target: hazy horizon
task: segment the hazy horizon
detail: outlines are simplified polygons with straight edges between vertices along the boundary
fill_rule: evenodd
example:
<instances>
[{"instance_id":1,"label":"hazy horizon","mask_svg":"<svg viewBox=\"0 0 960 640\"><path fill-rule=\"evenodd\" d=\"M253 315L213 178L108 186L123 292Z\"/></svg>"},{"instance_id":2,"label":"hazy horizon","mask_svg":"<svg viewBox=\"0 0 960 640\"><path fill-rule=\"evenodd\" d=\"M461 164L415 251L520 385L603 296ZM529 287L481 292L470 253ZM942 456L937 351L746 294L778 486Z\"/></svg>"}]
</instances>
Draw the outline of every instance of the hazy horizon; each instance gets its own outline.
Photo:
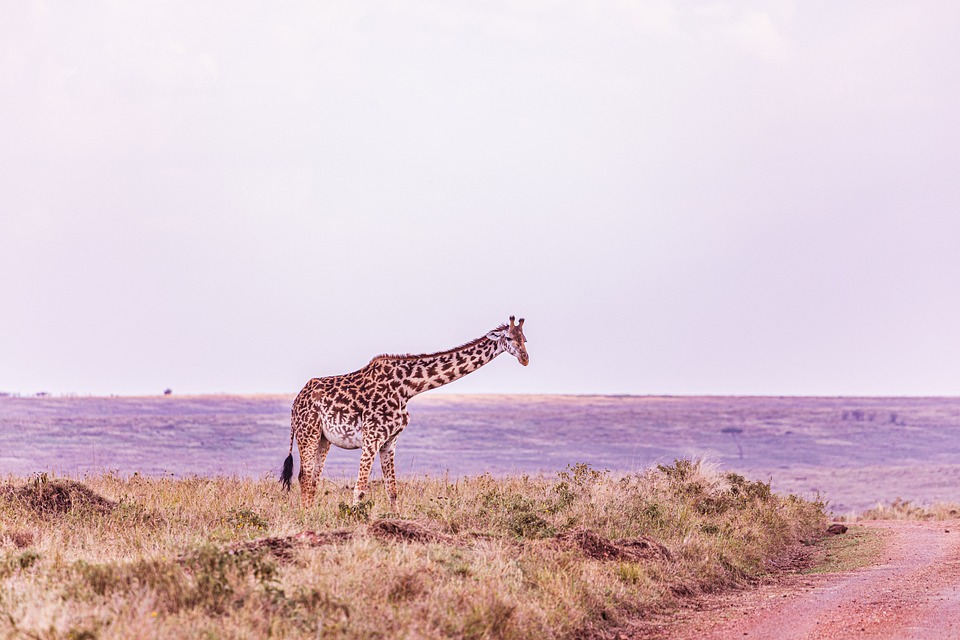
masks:
<instances>
[{"instance_id":1,"label":"hazy horizon","mask_svg":"<svg viewBox=\"0 0 960 640\"><path fill-rule=\"evenodd\" d=\"M425 398L443 398L452 399L456 396L473 397L494 396L529 397L579 397L657 399L729 398L734 399L834 399L895 400L900 399L917 400L943 398L948 399L960 398L960 394L948 395L812 395L778 394L671 394L617 393L554 393L498 391L484 391L462 392L448 386L432 390L416 397L415 402L420 402ZM171 393L166 395L165 390L153 393L89 393L67 392L12 392L0 391L0 398L5 397L23 399L85 399L105 399L114 398L121 399L154 398L161 396L182 399L220 397L295 397L300 388L287 391L260 392L254 391L249 392L209 391L180 393L170 389Z\"/></svg>"},{"instance_id":2,"label":"hazy horizon","mask_svg":"<svg viewBox=\"0 0 960 640\"><path fill-rule=\"evenodd\" d=\"M335 1L275 7L246 2L201 5L177 0L149 4L21 2L5 7L0 44L0 392L75 394L295 393L311 377L354 371L379 353L430 353L465 343L516 315L526 317L530 367L505 356L438 393L508 393L911 397L960 395L960 300L954 282L960 270L960 123L960 5L944 2L705 1L436 3L418 0L398 5Z\"/></svg>"}]
</instances>

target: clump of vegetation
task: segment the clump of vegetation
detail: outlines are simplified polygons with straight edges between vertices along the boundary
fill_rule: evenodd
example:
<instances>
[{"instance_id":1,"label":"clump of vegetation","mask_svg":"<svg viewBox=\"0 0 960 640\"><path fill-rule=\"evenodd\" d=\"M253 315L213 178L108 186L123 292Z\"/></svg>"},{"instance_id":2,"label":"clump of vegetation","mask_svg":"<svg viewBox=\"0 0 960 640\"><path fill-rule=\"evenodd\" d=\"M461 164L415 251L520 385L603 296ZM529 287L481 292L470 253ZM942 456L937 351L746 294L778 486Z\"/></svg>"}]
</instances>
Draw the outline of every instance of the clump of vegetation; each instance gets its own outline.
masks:
<instances>
[{"instance_id":1,"label":"clump of vegetation","mask_svg":"<svg viewBox=\"0 0 960 640\"><path fill-rule=\"evenodd\" d=\"M87 511L106 513L114 509L116 504L93 491L82 483L66 479L51 479L46 472L35 476L22 486L16 487L10 484L0 492L6 499L42 515L63 514L73 511Z\"/></svg>"},{"instance_id":2,"label":"clump of vegetation","mask_svg":"<svg viewBox=\"0 0 960 640\"><path fill-rule=\"evenodd\" d=\"M454 480L416 477L401 482L400 515L390 512L381 486L372 486L373 501L350 507L351 487L326 483L315 505L301 509L298 492L284 493L273 479L120 477L114 474L87 478L77 495L98 496L112 508L88 508L98 501L71 501L69 509L37 509L24 488L6 489L0 502L0 522L17 522L16 529L0 530L0 635L56 637L336 637L572 638L609 633L638 613L670 607L688 594L721 589L749 581L769 570L770 561L800 544L813 543L825 526L824 504L772 493L768 484L718 470L700 461L681 460L636 474L618 475L577 464L553 476L473 477Z\"/></svg>"},{"instance_id":3,"label":"clump of vegetation","mask_svg":"<svg viewBox=\"0 0 960 640\"><path fill-rule=\"evenodd\" d=\"M859 520L948 520L960 517L960 503L936 503L926 506L916 505L898 498L888 505L879 504L875 507L859 515Z\"/></svg>"}]
</instances>

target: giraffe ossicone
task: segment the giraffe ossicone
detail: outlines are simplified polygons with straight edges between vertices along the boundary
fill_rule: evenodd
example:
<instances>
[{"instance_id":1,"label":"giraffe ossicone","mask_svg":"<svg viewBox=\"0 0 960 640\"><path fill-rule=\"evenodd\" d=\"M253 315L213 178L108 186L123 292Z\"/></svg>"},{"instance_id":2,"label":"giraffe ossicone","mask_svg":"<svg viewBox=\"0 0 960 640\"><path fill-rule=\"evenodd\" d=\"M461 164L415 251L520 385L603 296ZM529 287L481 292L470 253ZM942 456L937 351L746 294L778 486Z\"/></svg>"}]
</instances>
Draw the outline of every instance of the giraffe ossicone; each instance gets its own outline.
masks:
<instances>
[{"instance_id":1,"label":"giraffe ossicone","mask_svg":"<svg viewBox=\"0 0 960 640\"><path fill-rule=\"evenodd\" d=\"M310 379L295 399L291 412L291 434L289 454L284 463L280 483L290 490L293 472L293 444L297 444L302 464L298 477L303 505L312 504L325 461L331 445L347 449L362 449L353 504L359 503L366 493L373 460L378 453L392 511L396 510L397 488L394 460L397 438L410 421L406 406L409 399L423 392L445 385L474 371L503 353L513 355L524 366L529 364L523 331L524 319L510 316L509 322L459 347L437 353L414 355L381 355L374 358L364 367L349 374Z\"/></svg>"}]
</instances>

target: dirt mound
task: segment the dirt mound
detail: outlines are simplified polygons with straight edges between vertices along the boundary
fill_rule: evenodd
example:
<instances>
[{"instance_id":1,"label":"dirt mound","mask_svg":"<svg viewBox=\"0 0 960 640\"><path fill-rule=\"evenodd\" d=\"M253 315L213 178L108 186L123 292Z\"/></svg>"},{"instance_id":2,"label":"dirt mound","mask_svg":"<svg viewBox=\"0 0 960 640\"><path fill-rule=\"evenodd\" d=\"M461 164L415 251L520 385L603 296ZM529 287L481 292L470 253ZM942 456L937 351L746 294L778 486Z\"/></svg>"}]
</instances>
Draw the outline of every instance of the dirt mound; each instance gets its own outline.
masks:
<instances>
[{"instance_id":1,"label":"dirt mound","mask_svg":"<svg viewBox=\"0 0 960 640\"><path fill-rule=\"evenodd\" d=\"M10 544L17 549L24 549L33 545L37 536L33 531L22 529L12 529L5 531L0 531L0 545L6 544Z\"/></svg>"},{"instance_id":2,"label":"dirt mound","mask_svg":"<svg viewBox=\"0 0 960 640\"><path fill-rule=\"evenodd\" d=\"M380 519L375 521L369 526L369 530L372 535L385 540L419 542L438 542L452 544L457 543L454 538L429 529L412 521L392 519Z\"/></svg>"},{"instance_id":3,"label":"dirt mound","mask_svg":"<svg viewBox=\"0 0 960 640\"><path fill-rule=\"evenodd\" d=\"M641 558L652 558L668 560L673 560L672 555L666 547L655 540L651 538L640 536L642 537L627 539L621 539L616 543L622 548Z\"/></svg>"},{"instance_id":4,"label":"dirt mound","mask_svg":"<svg viewBox=\"0 0 960 640\"><path fill-rule=\"evenodd\" d=\"M64 514L73 510L84 510L102 514L110 513L116 508L116 503L96 493L81 483L66 479L48 480L41 477L21 487L6 486L0 494L6 499L20 504L41 515Z\"/></svg>"},{"instance_id":5,"label":"dirt mound","mask_svg":"<svg viewBox=\"0 0 960 640\"><path fill-rule=\"evenodd\" d=\"M556 539L562 545L578 549L587 557L599 560L622 560L635 561L657 559L670 560L671 556L668 550L661 544L650 538L643 537L612 541L587 528L579 527L559 534Z\"/></svg>"},{"instance_id":6,"label":"dirt mound","mask_svg":"<svg viewBox=\"0 0 960 640\"><path fill-rule=\"evenodd\" d=\"M316 547L343 542L352 539L357 532L349 529L341 529L325 532L305 531L289 536L269 537L233 545L228 550L230 554L266 552L282 560L291 560L293 550L297 548ZM369 533L383 541L392 542L406 541L417 542L439 542L453 544L457 543L454 538L431 530L411 521L388 519L381 519L373 522L368 528Z\"/></svg>"},{"instance_id":7,"label":"dirt mound","mask_svg":"<svg viewBox=\"0 0 960 640\"><path fill-rule=\"evenodd\" d=\"M264 551L282 560L289 560L292 556L292 551L297 548L316 547L342 542L351 539L355 533L349 530L335 530L326 532L304 531L291 536L269 537L234 545L229 548L229 553L233 554Z\"/></svg>"}]
</instances>

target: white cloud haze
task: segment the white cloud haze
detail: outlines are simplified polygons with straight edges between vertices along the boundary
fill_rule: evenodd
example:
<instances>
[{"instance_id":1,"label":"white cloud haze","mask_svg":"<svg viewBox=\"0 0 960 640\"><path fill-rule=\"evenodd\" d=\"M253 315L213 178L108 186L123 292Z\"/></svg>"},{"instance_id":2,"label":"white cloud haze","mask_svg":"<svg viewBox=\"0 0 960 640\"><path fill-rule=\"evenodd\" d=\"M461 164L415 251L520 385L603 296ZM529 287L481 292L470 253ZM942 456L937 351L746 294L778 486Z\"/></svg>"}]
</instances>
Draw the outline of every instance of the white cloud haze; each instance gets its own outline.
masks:
<instances>
[{"instance_id":1,"label":"white cloud haze","mask_svg":"<svg viewBox=\"0 0 960 640\"><path fill-rule=\"evenodd\" d=\"M960 270L960 126L960 5L948 2L435 2L396 3L21 2L5 5L0 40L0 390L102 393L297 391L308 377L352 371L380 352L434 352L468 341L514 314L526 316L531 367L502 359L448 388L462 392L825 394L952 394L960 391L960 301L954 282Z\"/></svg>"}]
</instances>

